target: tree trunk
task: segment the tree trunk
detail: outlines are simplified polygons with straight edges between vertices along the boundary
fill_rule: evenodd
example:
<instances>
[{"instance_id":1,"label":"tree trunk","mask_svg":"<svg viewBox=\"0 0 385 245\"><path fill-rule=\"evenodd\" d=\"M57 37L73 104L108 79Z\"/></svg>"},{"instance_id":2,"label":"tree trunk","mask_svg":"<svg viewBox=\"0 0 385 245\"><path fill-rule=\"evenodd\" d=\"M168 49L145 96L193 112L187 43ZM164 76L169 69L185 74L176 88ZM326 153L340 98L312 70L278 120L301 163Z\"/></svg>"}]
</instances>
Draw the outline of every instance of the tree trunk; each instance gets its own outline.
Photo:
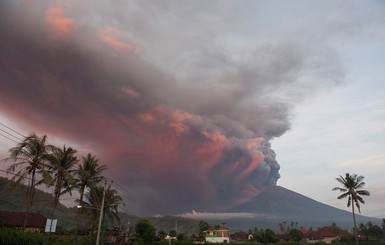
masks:
<instances>
[{"instance_id":1,"label":"tree trunk","mask_svg":"<svg viewBox=\"0 0 385 245\"><path fill-rule=\"evenodd\" d=\"M51 216L52 214L52 219L54 215L54 213L59 203L60 196L61 192L62 180L60 179L59 178L58 182L55 187L54 194L53 206Z\"/></svg>"},{"instance_id":2,"label":"tree trunk","mask_svg":"<svg viewBox=\"0 0 385 245\"><path fill-rule=\"evenodd\" d=\"M29 183L27 187L25 199L25 210L23 223L23 227L24 231L26 229L27 221L28 218L27 215L29 211L30 196L31 190L31 181L29 181Z\"/></svg>"},{"instance_id":3,"label":"tree trunk","mask_svg":"<svg viewBox=\"0 0 385 245\"><path fill-rule=\"evenodd\" d=\"M27 187L26 200L26 207L23 224L23 229L25 230L27 226L28 219L28 215L31 205L32 207L32 202L34 193L35 177L35 171L33 170L31 174L31 180L29 186Z\"/></svg>"},{"instance_id":4,"label":"tree trunk","mask_svg":"<svg viewBox=\"0 0 385 245\"><path fill-rule=\"evenodd\" d=\"M35 187L35 170L32 171L31 190L30 194L29 207L31 207L32 206L34 197Z\"/></svg>"},{"instance_id":5,"label":"tree trunk","mask_svg":"<svg viewBox=\"0 0 385 245\"><path fill-rule=\"evenodd\" d=\"M352 206L352 211L354 226L354 233L355 235L356 245L358 245L358 231L356 223L355 215L354 204L353 198L351 195L352 204L351 202Z\"/></svg>"},{"instance_id":6,"label":"tree trunk","mask_svg":"<svg viewBox=\"0 0 385 245\"><path fill-rule=\"evenodd\" d=\"M77 238L80 226L80 222L81 208L83 204L83 198L84 192L84 188L80 188L79 190L80 194L80 200L79 205L80 203L80 208L77 208L76 213L76 225L75 234L74 238L76 242L77 240Z\"/></svg>"}]
</instances>

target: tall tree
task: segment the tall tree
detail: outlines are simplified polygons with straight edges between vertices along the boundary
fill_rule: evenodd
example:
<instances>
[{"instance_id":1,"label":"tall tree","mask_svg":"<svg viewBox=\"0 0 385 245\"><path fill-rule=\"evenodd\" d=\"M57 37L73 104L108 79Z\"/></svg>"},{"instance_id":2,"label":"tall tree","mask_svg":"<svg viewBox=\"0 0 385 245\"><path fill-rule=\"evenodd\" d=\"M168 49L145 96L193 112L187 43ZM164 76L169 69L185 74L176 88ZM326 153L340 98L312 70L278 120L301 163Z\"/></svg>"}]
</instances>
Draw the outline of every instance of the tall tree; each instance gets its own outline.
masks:
<instances>
[{"instance_id":1,"label":"tall tree","mask_svg":"<svg viewBox=\"0 0 385 245\"><path fill-rule=\"evenodd\" d=\"M36 179L36 174L41 174L42 178L45 179L49 177L49 176L46 170L47 165L50 154L55 151L56 147L47 143L47 136L45 135L40 137L33 133L25 138L22 142L18 143L15 147L10 148L9 151L10 157L3 160L8 161L13 161L14 163L7 170L15 174L12 180L17 184L24 183L27 178L28 182L26 196L26 207L27 211L32 206L35 189L37 184Z\"/></svg>"},{"instance_id":2,"label":"tall tree","mask_svg":"<svg viewBox=\"0 0 385 245\"><path fill-rule=\"evenodd\" d=\"M84 206L83 200L85 192L87 189L89 190L97 186L104 178L102 172L108 167L105 165L99 165L99 160L94 156L88 153L86 157L82 157L82 164L78 168L75 173L76 177L76 181L80 197L79 203L80 207ZM80 208L77 212L76 217L77 223L77 227L75 231L75 237L76 239L79 228L80 222L80 213L88 209Z\"/></svg>"},{"instance_id":3,"label":"tall tree","mask_svg":"<svg viewBox=\"0 0 385 245\"><path fill-rule=\"evenodd\" d=\"M85 195L85 199L86 199L83 203L84 206L82 208L84 209L85 213L90 219L91 226L95 225L99 219L100 211L102 204L103 194L104 188L106 188L104 202L103 214L112 224L116 221L120 221L118 208L122 203L122 196L118 195L117 191L109 186L110 187L97 186L89 190Z\"/></svg>"},{"instance_id":4,"label":"tall tree","mask_svg":"<svg viewBox=\"0 0 385 245\"><path fill-rule=\"evenodd\" d=\"M209 225L206 221L200 220L198 224L198 235L200 240L203 241L205 238L205 234L204 232L208 230L209 226Z\"/></svg>"},{"instance_id":5,"label":"tall tree","mask_svg":"<svg viewBox=\"0 0 385 245\"><path fill-rule=\"evenodd\" d=\"M346 173L345 177L341 176L335 179L342 184L342 187L336 187L331 190L336 191L340 191L345 193L338 196L337 199L342 199L348 197L347 207L352 207L352 211L354 227L354 231L356 240L356 244L358 244L358 232L355 215L355 205L361 214L360 207L360 203L364 204L365 202L361 196L368 196L370 195L369 191L362 189L366 183L363 182L364 176L357 176L356 174L352 174Z\"/></svg>"},{"instance_id":6,"label":"tall tree","mask_svg":"<svg viewBox=\"0 0 385 245\"><path fill-rule=\"evenodd\" d=\"M50 179L47 183L48 186L54 186L54 196L52 214L53 215L56 208L59 202L60 196L64 194L69 192L70 194L76 183L74 175L76 171L74 167L77 164L78 160L76 156L77 151L70 147L63 146L63 148L57 148L53 154L49 158L48 168L47 168L50 175Z\"/></svg>"},{"instance_id":7,"label":"tall tree","mask_svg":"<svg viewBox=\"0 0 385 245\"><path fill-rule=\"evenodd\" d=\"M135 228L135 232L138 236L144 243L145 244L150 244L154 241L156 233L156 230L154 226L146 219L140 219L136 225Z\"/></svg>"},{"instance_id":8,"label":"tall tree","mask_svg":"<svg viewBox=\"0 0 385 245\"><path fill-rule=\"evenodd\" d=\"M90 189L97 186L97 184L101 182L104 178L102 174L103 171L107 169L107 165L99 165L99 160L95 157L97 156L92 156L89 152L86 157L82 157L82 165L79 165L79 167L77 171L76 170L77 182L78 186L80 195L80 206L84 205L83 204L83 200L85 191L87 188Z\"/></svg>"}]
</instances>

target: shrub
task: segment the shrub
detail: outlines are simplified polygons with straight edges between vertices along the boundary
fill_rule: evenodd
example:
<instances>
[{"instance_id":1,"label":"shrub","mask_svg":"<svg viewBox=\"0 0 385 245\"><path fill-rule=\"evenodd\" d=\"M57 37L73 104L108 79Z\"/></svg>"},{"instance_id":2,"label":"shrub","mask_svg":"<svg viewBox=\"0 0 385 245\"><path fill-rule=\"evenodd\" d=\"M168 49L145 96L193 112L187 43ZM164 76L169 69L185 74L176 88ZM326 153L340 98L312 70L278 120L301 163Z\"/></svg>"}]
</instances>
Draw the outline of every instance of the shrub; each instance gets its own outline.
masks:
<instances>
[{"instance_id":1,"label":"shrub","mask_svg":"<svg viewBox=\"0 0 385 245\"><path fill-rule=\"evenodd\" d=\"M44 237L42 234L26 232L18 230L7 228L0 228L0 244L3 245L12 245L16 244L21 245L40 245L44 243Z\"/></svg>"}]
</instances>

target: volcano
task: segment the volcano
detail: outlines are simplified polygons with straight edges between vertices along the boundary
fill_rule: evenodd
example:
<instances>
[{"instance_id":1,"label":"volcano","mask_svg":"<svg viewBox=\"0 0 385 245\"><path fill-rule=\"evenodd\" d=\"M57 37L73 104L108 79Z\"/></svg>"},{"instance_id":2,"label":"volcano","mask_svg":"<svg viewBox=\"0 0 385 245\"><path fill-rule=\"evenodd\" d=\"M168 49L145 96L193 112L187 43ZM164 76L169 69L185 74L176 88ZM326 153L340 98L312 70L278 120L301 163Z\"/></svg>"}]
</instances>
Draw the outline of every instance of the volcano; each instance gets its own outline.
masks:
<instances>
[{"instance_id":1,"label":"volcano","mask_svg":"<svg viewBox=\"0 0 385 245\"><path fill-rule=\"evenodd\" d=\"M224 221L233 229L246 230L254 227L263 228L278 228L278 224L283 222L290 223L295 223L298 227L311 227L315 228L335 223L342 228L349 229L353 227L352 215L350 212L333 207L314 200L310 198L280 186L272 186L266 188L257 196L247 202L225 210L224 213L234 213L251 214L248 218L235 218ZM375 224L380 224L381 220L376 218L368 217L360 215L356 215L357 223L366 223L370 221Z\"/></svg>"}]
</instances>

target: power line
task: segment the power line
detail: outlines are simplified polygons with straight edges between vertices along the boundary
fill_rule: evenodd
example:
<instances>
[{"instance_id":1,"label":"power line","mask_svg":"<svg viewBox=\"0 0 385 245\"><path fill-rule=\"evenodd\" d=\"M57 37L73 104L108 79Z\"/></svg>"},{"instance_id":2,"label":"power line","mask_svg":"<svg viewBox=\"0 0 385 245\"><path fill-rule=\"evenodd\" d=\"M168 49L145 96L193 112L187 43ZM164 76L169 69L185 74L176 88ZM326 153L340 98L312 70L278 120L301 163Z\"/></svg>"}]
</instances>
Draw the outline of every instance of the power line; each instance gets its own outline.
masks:
<instances>
[{"instance_id":1,"label":"power line","mask_svg":"<svg viewBox=\"0 0 385 245\"><path fill-rule=\"evenodd\" d=\"M22 177L22 178L27 180L31 180L31 178L26 176L23 176L17 173L15 173L5 170L0 169L1 172L6 172L4 173L10 174L14 176Z\"/></svg>"},{"instance_id":2,"label":"power line","mask_svg":"<svg viewBox=\"0 0 385 245\"><path fill-rule=\"evenodd\" d=\"M1 133L0 132L1 137L2 135L3 137L8 139L16 143L20 143L16 141L17 140L12 139L5 135Z\"/></svg>"},{"instance_id":3,"label":"power line","mask_svg":"<svg viewBox=\"0 0 385 245\"><path fill-rule=\"evenodd\" d=\"M19 136L21 136L24 138L25 138L25 136L14 129L8 126L3 123L0 122L0 125L7 129L7 130L0 128L0 131L4 133L0 133L0 136L2 136L7 139L16 143L20 143L19 142L15 140L23 141L22 140ZM14 133L15 133L18 135L17 137ZM12 131L13 133L11 133Z\"/></svg>"},{"instance_id":4,"label":"power line","mask_svg":"<svg viewBox=\"0 0 385 245\"><path fill-rule=\"evenodd\" d=\"M14 137L16 139L21 141L22 139L18 137L17 137L13 134L5 130L0 128L0 132L1 131L12 137Z\"/></svg>"},{"instance_id":5,"label":"power line","mask_svg":"<svg viewBox=\"0 0 385 245\"><path fill-rule=\"evenodd\" d=\"M24 138L27 137L17 131L4 124L0 122L0 126L1 125L12 131L16 133Z\"/></svg>"},{"instance_id":6,"label":"power line","mask_svg":"<svg viewBox=\"0 0 385 245\"><path fill-rule=\"evenodd\" d=\"M142 200L136 195L127 190L127 189L120 184L116 182L114 182L116 188L121 194L122 195L131 201L131 203L135 205L140 208L140 209L149 211L153 213L157 213L157 208Z\"/></svg>"}]
</instances>

